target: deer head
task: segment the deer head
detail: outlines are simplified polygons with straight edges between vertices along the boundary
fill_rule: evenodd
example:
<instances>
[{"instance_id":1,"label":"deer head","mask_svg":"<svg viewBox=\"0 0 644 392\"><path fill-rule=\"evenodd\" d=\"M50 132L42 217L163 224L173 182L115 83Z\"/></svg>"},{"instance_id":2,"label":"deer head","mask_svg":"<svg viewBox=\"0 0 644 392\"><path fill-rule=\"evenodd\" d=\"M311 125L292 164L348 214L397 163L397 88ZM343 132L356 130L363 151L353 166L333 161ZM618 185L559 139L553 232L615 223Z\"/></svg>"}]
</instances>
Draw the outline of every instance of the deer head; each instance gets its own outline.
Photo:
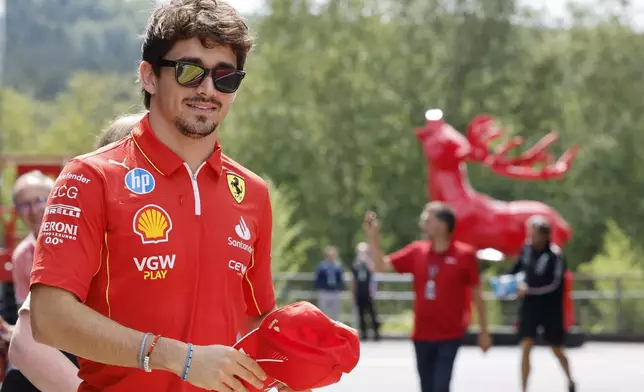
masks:
<instances>
[{"instance_id":1,"label":"deer head","mask_svg":"<svg viewBox=\"0 0 644 392\"><path fill-rule=\"evenodd\" d=\"M425 116L427 121L425 127L416 129L415 133L422 146L424 154L434 167L444 167L444 168L457 166L463 161L469 157L472 151L471 146L467 139L450 125L445 122L442 111L438 109L427 110Z\"/></svg>"}]
</instances>

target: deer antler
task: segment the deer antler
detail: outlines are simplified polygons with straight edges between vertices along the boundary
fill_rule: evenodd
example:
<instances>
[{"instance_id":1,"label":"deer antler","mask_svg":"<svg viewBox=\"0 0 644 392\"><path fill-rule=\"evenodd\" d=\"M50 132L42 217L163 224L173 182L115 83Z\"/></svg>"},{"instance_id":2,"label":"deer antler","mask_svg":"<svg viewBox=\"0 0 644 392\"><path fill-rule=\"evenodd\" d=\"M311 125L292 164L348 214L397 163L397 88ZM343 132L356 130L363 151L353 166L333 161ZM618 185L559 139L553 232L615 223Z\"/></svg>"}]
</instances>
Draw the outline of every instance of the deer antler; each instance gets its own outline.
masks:
<instances>
[{"instance_id":1,"label":"deer antler","mask_svg":"<svg viewBox=\"0 0 644 392\"><path fill-rule=\"evenodd\" d=\"M500 175L527 180L543 180L556 179L561 177L570 170L572 162L578 151L579 146L574 146L567 150L557 161L553 163L553 156L546 149L559 138L555 132L551 132L543 137L533 146L515 158L509 158L505 155L514 148L521 145L523 140L520 136L501 143L493 153L487 148L491 141L501 136L504 132L495 125L491 117L482 115L474 118L468 127L467 138L472 147L472 151L469 157L484 164ZM538 164L542 166L535 169Z\"/></svg>"}]
</instances>

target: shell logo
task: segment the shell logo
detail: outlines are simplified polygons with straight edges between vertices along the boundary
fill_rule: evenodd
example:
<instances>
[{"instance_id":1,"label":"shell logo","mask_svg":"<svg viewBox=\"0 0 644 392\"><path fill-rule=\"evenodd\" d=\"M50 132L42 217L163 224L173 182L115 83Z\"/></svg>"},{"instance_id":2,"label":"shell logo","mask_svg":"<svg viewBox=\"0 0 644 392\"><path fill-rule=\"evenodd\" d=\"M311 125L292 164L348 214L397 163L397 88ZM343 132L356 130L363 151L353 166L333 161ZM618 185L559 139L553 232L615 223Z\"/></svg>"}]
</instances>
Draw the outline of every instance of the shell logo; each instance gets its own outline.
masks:
<instances>
[{"instance_id":1,"label":"shell logo","mask_svg":"<svg viewBox=\"0 0 644 392\"><path fill-rule=\"evenodd\" d=\"M164 209L157 205L149 204L138 210L133 219L133 231L140 236L143 244L168 242L169 233L172 229L172 221L169 215Z\"/></svg>"}]
</instances>

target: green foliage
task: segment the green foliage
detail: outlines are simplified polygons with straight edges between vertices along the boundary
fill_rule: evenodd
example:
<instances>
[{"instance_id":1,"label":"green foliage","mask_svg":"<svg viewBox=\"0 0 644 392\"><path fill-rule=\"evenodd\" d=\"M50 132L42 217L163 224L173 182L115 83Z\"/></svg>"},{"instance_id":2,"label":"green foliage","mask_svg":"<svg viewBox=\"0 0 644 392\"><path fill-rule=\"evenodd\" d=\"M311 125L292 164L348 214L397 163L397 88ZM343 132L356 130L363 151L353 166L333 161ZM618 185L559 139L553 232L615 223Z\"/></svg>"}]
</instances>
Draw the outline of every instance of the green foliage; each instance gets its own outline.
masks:
<instances>
[{"instance_id":1,"label":"green foliage","mask_svg":"<svg viewBox=\"0 0 644 392\"><path fill-rule=\"evenodd\" d=\"M80 72L73 75L68 82L67 90L57 96L55 100L37 101L12 89L3 89L0 107L2 111L3 147L5 151L24 154L75 155L90 151L101 128L116 116L140 111L138 91L134 85L132 76L125 77L111 74L103 75Z\"/></svg>"},{"instance_id":2,"label":"green foliage","mask_svg":"<svg viewBox=\"0 0 644 392\"><path fill-rule=\"evenodd\" d=\"M6 74L3 78L8 82L9 86L37 97L51 99L65 88L65 84L72 74L80 69L96 72L117 72L128 75L132 72L140 55L140 43L138 37L144 26L153 2L145 0L19 0L7 5L6 14L7 35L6 56Z\"/></svg>"},{"instance_id":3,"label":"green foliage","mask_svg":"<svg viewBox=\"0 0 644 392\"><path fill-rule=\"evenodd\" d=\"M59 94L54 102L56 113L45 132L40 135L39 146L41 152L73 155L79 152L91 150L100 129L116 116L141 111L141 105L137 105L140 101L134 81L133 75L124 76L115 74L99 75L87 73L76 73L69 81L67 90L63 93Z\"/></svg>"},{"instance_id":4,"label":"green foliage","mask_svg":"<svg viewBox=\"0 0 644 392\"><path fill-rule=\"evenodd\" d=\"M565 250L572 268L593 258L600 250L606 220L613 219L627 237L639 238L644 230L644 203L637 202L644 191L644 114L641 108L641 66L644 62L644 39L622 21L629 11L628 6L612 7L611 18L600 18L589 8L576 8L569 28L560 28L512 0L481 0L452 2L449 8L438 0L331 0L326 2L270 0L267 15L253 18L252 28L258 44L247 65L248 74L220 135L227 154L259 173L267 173L278 189L288 189L288 216L297 229L292 233L285 229L286 245L276 245L284 252L314 238L317 246L305 243L295 256L274 254L276 262L289 266L308 260L301 268L310 270L319 258L319 248L328 243L339 246L344 260L351 260L355 243L361 239L361 217L366 209L375 209L383 221L384 244L391 251L418 237L417 217L427 197L425 161L413 131L424 123L423 114L430 107L442 107L451 123L462 131L474 115L485 112L498 116L513 135L524 136L526 148L551 129L559 130L561 140L551 148L556 155L576 142L583 146L571 172L561 181L525 182L500 178L476 162L467 167L473 188L501 200L537 199L555 207L574 229L574 238ZM5 152L79 154L90 150L97 132L114 116L138 111L140 102L135 79L140 47L139 37L152 4L147 0L20 0L7 5L7 64L0 116Z\"/></svg>"},{"instance_id":5,"label":"green foliage","mask_svg":"<svg viewBox=\"0 0 644 392\"><path fill-rule=\"evenodd\" d=\"M273 213L272 264L273 274L297 272L307 260L307 253L313 243L310 239L303 237L305 223L297 218L295 214L296 206L290 193L284 186L277 187L270 179L266 179L269 189Z\"/></svg>"},{"instance_id":6,"label":"green foliage","mask_svg":"<svg viewBox=\"0 0 644 392\"><path fill-rule=\"evenodd\" d=\"M580 272L593 276L605 277L594 282L595 289L601 292L613 294L618 290L625 294L636 292L644 292L644 264L642 260L643 252L633 244L632 240L624 233L614 221L609 221L603 243L602 251L588 263L580 267ZM624 299L617 301L610 299L598 299L592 301L593 308L599 313L588 317L594 318L589 324L594 331L599 332L608 329L626 333L638 331L644 323L644 306L639 299L630 300Z\"/></svg>"}]
</instances>

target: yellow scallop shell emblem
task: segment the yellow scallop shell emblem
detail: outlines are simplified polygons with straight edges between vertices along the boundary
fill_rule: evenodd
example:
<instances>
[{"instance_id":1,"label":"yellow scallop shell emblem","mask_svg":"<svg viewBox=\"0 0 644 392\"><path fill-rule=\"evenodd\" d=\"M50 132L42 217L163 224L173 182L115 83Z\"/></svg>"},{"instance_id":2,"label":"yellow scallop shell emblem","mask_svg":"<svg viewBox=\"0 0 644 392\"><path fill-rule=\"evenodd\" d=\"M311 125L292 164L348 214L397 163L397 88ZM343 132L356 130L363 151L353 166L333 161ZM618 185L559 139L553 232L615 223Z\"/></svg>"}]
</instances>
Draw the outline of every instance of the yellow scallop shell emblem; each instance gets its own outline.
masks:
<instances>
[{"instance_id":1,"label":"yellow scallop shell emblem","mask_svg":"<svg viewBox=\"0 0 644 392\"><path fill-rule=\"evenodd\" d=\"M172 221L169 215L164 209L157 205L146 205L139 210L135 215L133 221L133 231L140 236L143 243L154 243L167 242L172 226Z\"/></svg>"}]
</instances>

